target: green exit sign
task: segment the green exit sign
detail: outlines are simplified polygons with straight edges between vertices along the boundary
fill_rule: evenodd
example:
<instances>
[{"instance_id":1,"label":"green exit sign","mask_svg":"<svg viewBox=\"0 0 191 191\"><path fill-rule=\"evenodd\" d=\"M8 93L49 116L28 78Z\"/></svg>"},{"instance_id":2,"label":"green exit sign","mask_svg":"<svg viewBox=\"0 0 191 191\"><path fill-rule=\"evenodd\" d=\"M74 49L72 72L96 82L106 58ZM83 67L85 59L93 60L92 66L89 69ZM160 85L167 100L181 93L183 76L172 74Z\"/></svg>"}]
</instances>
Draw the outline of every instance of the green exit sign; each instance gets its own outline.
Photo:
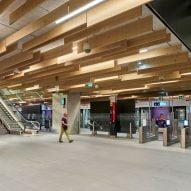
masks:
<instances>
[{"instance_id":1,"label":"green exit sign","mask_svg":"<svg viewBox=\"0 0 191 191\"><path fill-rule=\"evenodd\" d=\"M87 85L89 87L93 87L93 83L92 82L88 82Z\"/></svg>"},{"instance_id":2,"label":"green exit sign","mask_svg":"<svg viewBox=\"0 0 191 191\"><path fill-rule=\"evenodd\" d=\"M179 100L183 100L184 98L184 96L183 95L179 95L178 98Z\"/></svg>"}]
</instances>

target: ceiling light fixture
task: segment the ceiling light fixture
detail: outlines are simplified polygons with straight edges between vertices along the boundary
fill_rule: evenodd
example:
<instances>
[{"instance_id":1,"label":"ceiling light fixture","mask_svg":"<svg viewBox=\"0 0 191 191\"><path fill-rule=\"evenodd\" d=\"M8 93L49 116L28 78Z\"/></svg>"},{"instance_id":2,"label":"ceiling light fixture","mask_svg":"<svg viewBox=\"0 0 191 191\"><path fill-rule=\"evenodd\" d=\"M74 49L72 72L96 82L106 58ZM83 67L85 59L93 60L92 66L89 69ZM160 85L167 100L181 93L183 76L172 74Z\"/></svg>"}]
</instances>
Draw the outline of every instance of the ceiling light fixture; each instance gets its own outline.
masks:
<instances>
[{"instance_id":1,"label":"ceiling light fixture","mask_svg":"<svg viewBox=\"0 0 191 191\"><path fill-rule=\"evenodd\" d=\"M55 21L56 24L58 24L62 22L66 21L71 18L91 8L103 2L104 1L106 0L95 0L87 4L72 12L66 15Z\"/></svg>"},{"instance_id":2,"label":"ceiling light fixture","mask_svg":"<svg viewBox=\"0 0 191 191\"><path fill-rule=\"evenodd\" d=\"M144 53L148 51L148 49L143 49L139 50L139 53Z\"/></svg>"},{"instance_id":3,"label":"ceiling light fixture","mask_svg":"<svg viewBox=\"0 0 191 191\"><path fill-rule=\"evenodd\" d=\"M142 63L140 60L138 63L139 66L143 64Z\"/></svg>"},{"instance_id":4,"label":"ceiling light fixture","mask_svg":"<svg viewBox=\"0 0 191 191\"><path fill-rule=\"evenodd\" d=\"M191 72L187 72L189 73L182 73L181 76L186 75L191 75Z\"/></svg>"},{"instance_id":5,"label":"ceiling light fixture","mask_svg":"<svg viewBox=\"0 0 191 191\"><path fill-rule=\"evenodd\" d=\"M94 82L98 82L110 80L119 79L119 76L116 75L116 76L105 77L101 78L94 79Z\"/></svg>"},{"instance_id":6,"label":"ceiling light fixture","mask_svg":"<svg viewBox=\"0 0 191 191\"><path fill-rule=\"evenodd\" d=\"M174 80L170 81L156 82L147 84L148 86L151 85L155 85L162 84L175 83L180 81L178 80Z\"/></svg>"}]
</instances>

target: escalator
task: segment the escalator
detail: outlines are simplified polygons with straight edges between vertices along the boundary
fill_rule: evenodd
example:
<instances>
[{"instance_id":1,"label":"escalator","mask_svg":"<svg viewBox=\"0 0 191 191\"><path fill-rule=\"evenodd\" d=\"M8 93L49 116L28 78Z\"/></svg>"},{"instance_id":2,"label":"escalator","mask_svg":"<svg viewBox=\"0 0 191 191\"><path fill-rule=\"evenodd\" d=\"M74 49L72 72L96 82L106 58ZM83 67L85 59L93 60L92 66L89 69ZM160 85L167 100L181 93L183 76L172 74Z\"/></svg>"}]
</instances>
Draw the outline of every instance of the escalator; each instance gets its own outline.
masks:
<instances>
[{"instance_id":1,"label":"escalator","mask_svg":"<svg viewBox=\"0 0 191 191\"><path fill-rule=\"evenodd\" d=\"M30 121L25 119L25 118L20 111L18 111L16 107L8 100L2 97L0 97L0 119L2 123L7 130L10 134L14 134L31 133L38 133L40 129L40 125L39 122L35 121Z\"/></svg>"}]
</instances>

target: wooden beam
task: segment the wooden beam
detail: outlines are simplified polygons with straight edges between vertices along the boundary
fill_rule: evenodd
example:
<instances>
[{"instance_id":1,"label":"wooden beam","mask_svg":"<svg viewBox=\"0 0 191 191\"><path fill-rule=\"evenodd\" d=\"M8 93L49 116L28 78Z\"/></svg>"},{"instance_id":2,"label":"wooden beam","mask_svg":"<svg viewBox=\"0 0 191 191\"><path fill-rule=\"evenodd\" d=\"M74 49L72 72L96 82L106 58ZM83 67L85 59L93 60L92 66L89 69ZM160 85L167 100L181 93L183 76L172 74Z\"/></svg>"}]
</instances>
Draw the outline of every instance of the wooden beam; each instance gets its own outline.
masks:
<instances>
[{"instance_id":1,"label":"wooden beam","mask_svg":"<svg viewBox=\"0 0 191 191\"><path fill-rule=\"evenodd\" d=\"M9 23L10 25L17 21L18 20L22 17L27 14L32 10L46 0L28 0L26 1L18 8L12 12L9 16Z\"/></svg>"},{"instance_id":2,"label":"wooden beam","mask_svg":"<svg viewBox=\"0 0 191 191\"><path fill-rule=\"evenodd\" d=\"M109 18L110 17L112 17L126 11L130 10L134 8L142 5L146 3L150 2L150 0L141 0L143 1L137 0L129 1L125 0L119 2L121 3L116 3L116 0L108 0L110 1L105 1L105 2L97 6L91 10L89 11L87 11L87 22L88 26L90 26L102 21Z\"/></svg>"},{"instance_id":3,"label":"wooden beam","mask_svg":"<svg viewBox=\"0 0 191 191\"><path fill-rule=\"evenodd\" d=\"M75 66L74 65L71 65L67 66L60 66L56 67L53 69L52 67L48 68L48 66L46 72L44 70L38 71L35 72L35 70L32 74L28 73L25 73L25 77L26 76L31 79L44 78L42 77L49 76L54 76L52 75L56 76L60 74L62 74L66 72L68 73L69 72L76 70Z\"/></svg>"},{"instance_id":4,"label":"wooden beam","mask_svg":"<svg viewBox=\"0 0 191 191\"><path fill-rule=\"evenodd\" d=\"M77 19L69 21L68 22L63 24L56 27L50 31L38 36L31 40L30 40L23 44L23 50L27 50L41 47L53 41L57 40L61 38L65 38L68 34L74 34L79 31L85 28L86 26L86 24L84 20L83 19L77 20L78 18ZM67 43L66 41L65 43Z\"/></svg>"},{"instance_id":5,"label":"wooden beam","mask_svg":"<svg viewBox=\"0 0 191 191\"><path fill-rule=\"evenodd\" d=\"M65 45L61 45L55 48L49 50L43 53L42 54L42 58L43 62L45 60L53 59L51 58L56 58L62 56L66 54L72 53L73 49L72 51L72 44L63 44Z\"/></svg>"},{"instance_id":6,"label":"wooden beam","mask_svg":"<svg viewBox=\"0 0 191 191\"><path fill-rule=\"evenodd\" d=\"M84 5L89 3L93 0L79 0L81 1L77 0L69 0L69 12L71 12L79 8L80 7L84 6Z\"/></svg>"},{"instance_id":7,"label":"wooden beam","mask_svg":"<svg viewBox=\"0 0 191 191\"><path fill-rule=\"evenodd\" d=\"M142 14L142 7L137 7L133 9L122 13L118 15L116 15L101 22L97 23L94 25L87 27L86 29L75 34L71 34L64 39L65 43L80 41L90 36L94 35L98 33L104 32L116 27L123 24L123 25L127 23L131 20L141 16Z\"/></svg>"},{"instance_id":8,"label":"wooden beam","mask_svg":"<svg viewBox=\"0 0 191 191\"><path fill-rule=\"evenodd\" d=\"M40 51L35 52L33 54L33 58L30 59L22 62L18 62L20 63L14 65L10 67L5 69L6 71L9 70L14 70L16 68L20 69L23 68L27 67L28 70L29 66L33 65L40 62L41 60L41 56Z\"/></svg>"},{"instance_id":9,"label":"wooden beam","mask_svg":"<svg viewBox=\"0 0 191 191\"><path fill-rule=\"evenodd\" d=\"M44 27L53 22L59 18L67 14L68 9L68 5L69 4L65 3L51 12L40 18L32 22L24 27L18 31L12 34L6 38L4 40L0 41L0 45L1 45L2 42L4 44L1 46L0 47L0 50L7 48L5 47L11 44L16 42L26 36ZM4 47L2 46L4 45Z\"/></svg>"},{"instance_id":10,"label":"wooden beam","mask_svg":"<svg viewBox=\"0 0 191 191\"><path fill-rule=\"evenodd\" d=\"M140 53L126 57L118 59L117 60L117 64L122 65L120 64L125 64L137 61L143 61L147 59L155 58L168 55L179 53L181 52L181 45L176 45L178 46L174 46L165 48L160 48L149 51L144 53Z\"/></svg>"},{"instance_id":11,"label":"wooden beam","mask_svg":"<svg viewBox=\"0 0 191 191\"><path fill-rule=\"evenodd\" d=\"M14 1L15 0L1 0L0 3L0 14L2 14L7 7L11 5Z\"/></svg>"},{"instance_id":12,"label":"wooden beam","mask_svg":"<svg viewBox=\"0 0 191 191\"><path fill-rule=\"evenodd\" d=\"M0 66L0 71L4 70L9 67L10 67L19 63L33 58L33 52L23 52L19 53L13 56L8 58L1 61L0 60L0 64L1 68Z\"/></svg>"},{"instance_id":13,"label":"wooden beam","mask_svg":"<svg viewBox=\"0 0 191 191\"><path fill-rule=\"evenodd\" d=\"M190 65L186 62L187 63L183 62L179 61L179 62L175 64L165 65L157 67L157 66L150 68L139 70L138 71L139 74L153 73L158 72L163 73L161 72L169 71L167 72L172 71L178 71L185 68L186 67L190 67Z\"/></svg>"},{"instance_id":14,"label":"wooden beam","mask_svg":"<svg viewBox=\"0 0 191 191\"><path fill-rule=\"evenodd\" d=\"M148 17L143 18L129 24L123 25L125 26L119 27L117 28L101 34L91 38L88 38L88 41L91 46L92 49L98 47L104 46L112 43L126 39L129 39L138 35L140 35L147 32L151 32L152 30L152 16L148 16ZM78 52L83 52L83 45L85 41L81 41L83 42L78 43Z\"/></svg>"},{"instance_id":15,"label":"wooden beam","mask_svg":"<svg viewBox=\"0 0 191 191\"><path fill-rule=\"evenodd\" d=\"M17 43L13 44L9 46L6 47L6 51L5 51L1 53L0 52L0 56L1 58L6 55L7 57L8 54L12 54L11 55L15 52L18 52L19 51L19 47Z\"/></svg>"},{"instance_id":16,"label":"wooden beam","mask_svg":"<svg viewBox=\"0 0 191 191\"><path fill-rule=\"evenodd\" d=\"M159 57L159 58L146 59L141 65L139 65L136 63L132 63L128 64L128 67L129 71L135 71L135 70L139 72L140 73L142 71L148 71L153 70L157 68L160 70L160 67L165 66L173 65L185 62L185 63L188 62L188 53L184 52L182 53L176 54L172 56L171 55Z\"/></svg>"}]
</instances>

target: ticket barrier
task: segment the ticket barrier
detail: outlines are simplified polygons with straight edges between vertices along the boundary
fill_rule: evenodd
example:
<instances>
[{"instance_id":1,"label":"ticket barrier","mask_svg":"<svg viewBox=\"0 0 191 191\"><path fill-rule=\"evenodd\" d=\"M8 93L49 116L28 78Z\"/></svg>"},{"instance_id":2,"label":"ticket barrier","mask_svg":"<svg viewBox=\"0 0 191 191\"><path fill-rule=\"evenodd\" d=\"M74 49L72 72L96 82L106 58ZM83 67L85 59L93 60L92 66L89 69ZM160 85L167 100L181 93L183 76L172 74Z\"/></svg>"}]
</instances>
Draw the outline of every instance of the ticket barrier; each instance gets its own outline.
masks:
<instances>
[{"instance_id":1,"label":"ticket barrier","mask_svg":"<svg viewBox=\"0 0 191 191\"><path fill-rule=\"evenodd\" d=\"M150 131L148 127L144 126L140 126L142 127L139 127L139 143L141 144L152 141L158 140L158 128L156 126L152 126L152 130Z\"/></svg>"},{"instance_id":2,"label":"ticket barrier","mask_svg":"<svg viewBox=\"0 0 191 191\"><path fill-rule=\"evenodd\" d=\"M175 135L174 132L174 128L172 127L165 127L163 130L163 146L169 146L173 144L178 143L180 140L178 134Z\"/></svg>"},{"instance_id":3,"label":"ticket barrier","mask_svg":"<svg viewBox=\"0 0 191 191\"><path fill-rule=\"evenodd\" d=\"M191 146L191 131L190 127L184 127L186 128L182 128L181 131L181 146L180 144L181 148L186 148L190 146Z\"/></svg>"}]
</instances>

